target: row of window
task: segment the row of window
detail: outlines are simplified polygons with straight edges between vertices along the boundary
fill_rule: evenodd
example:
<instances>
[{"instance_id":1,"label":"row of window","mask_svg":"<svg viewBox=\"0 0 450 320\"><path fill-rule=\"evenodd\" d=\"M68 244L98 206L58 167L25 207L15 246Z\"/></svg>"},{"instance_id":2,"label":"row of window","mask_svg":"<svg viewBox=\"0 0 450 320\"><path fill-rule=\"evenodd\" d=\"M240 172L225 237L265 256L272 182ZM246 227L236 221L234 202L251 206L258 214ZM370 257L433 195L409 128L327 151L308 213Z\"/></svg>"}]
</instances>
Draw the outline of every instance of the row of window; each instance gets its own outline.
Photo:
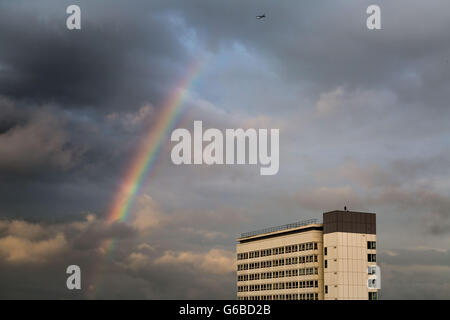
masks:
<instances>
[{"instance_id":1,"label":"row of window","mask_svg":"<svg viewBox=\"0 0 450 320\"><path fill-rule=\"evenodd\" d=\"M369 300L377 300L377 292L369 292ZM325 294L328 294L328 285L325 285L324 288ZM335 287L337 287L336 284Z\"/></svg>"},{"instance_id":2,"label":"row of window","mask_svg":"<svg viewBox=\"0 0 450 320\"><path fill-rule=\"evenodd\" d=\"M376 254L368 254L368 256L367 254L368 262L376 262ZM328 268L328 260L324 260L324 268ZM336 262L336 259L335 260Z\"/></svg>"},{"instance_id":3,"label":"row of window","mask_svg":"<svg viewBox=\"0 0 450 320\"><path fill-rule=\"evenodd\" d=\"M317 250L318 248L318 242L309 242L307 243L298 244L286 246L267 249L259 250L237 254L237 260L242 260L256 258L273 255L277 255L287 253L291 253L300 251Z\"/></svg>"},{"instance_id":4,"label":"row of window","mask_svg":"<svg viewBox=\"0 0 450 320\"><path fill-rule=\"evenodd\" d=\"M296 269L268 272L248 274L238 275L237 281L247 281L262 280L276 278L291 277L309 275L318 274L318 268L317 267L313 268L308 268Z\"/></svg>"},{"instance_id":5,"label":"row of window","mask_svg":"<svg viewBox=\"0 0 450 320\"><path fill-rule=\"evenodd\" d=\"M248 296L238 297L238 300L316 300L320 299L318 293L300 293L286 294L272 295L252 296Z\"/></svg>"},{"instance_id":6,"label":"row of window","mask_svg":"<svg viewBox=\"0 0 450 320\"><path fill-rule=\"evenodd\" d=\"M251 263L237 264L237 270L239 271L246 270L250 270L262 268L276 267L281 266L307 263L318 262L318 255L310 255L306 256L294 257L289 258L281 259L270 260L258 262Z\"/></svg>"},{"instance_id":7,"label":"row of window","mask_svg":"<svg viewBox=\"0 0 450 320\"><path fill-rule=\"evenodd\" d=\"M376 241L367 241L367 249L376 249ZM327 247L324 247L324 255L327 256Z\"/></svg>"},{"instance_id":8,"label":"row of window","mask_svg":"<svg viewBox=\"0 0 450 320\"><path fill-rule=\"evenodd\" d=\"M307 280L305 281L292 281L288 282L270 283L260 284L248 285L238 286L238 292L248 292L259 291L276 290L293 289L314 288L318 288L318 280Z\"/></svg>"}]
</instances>

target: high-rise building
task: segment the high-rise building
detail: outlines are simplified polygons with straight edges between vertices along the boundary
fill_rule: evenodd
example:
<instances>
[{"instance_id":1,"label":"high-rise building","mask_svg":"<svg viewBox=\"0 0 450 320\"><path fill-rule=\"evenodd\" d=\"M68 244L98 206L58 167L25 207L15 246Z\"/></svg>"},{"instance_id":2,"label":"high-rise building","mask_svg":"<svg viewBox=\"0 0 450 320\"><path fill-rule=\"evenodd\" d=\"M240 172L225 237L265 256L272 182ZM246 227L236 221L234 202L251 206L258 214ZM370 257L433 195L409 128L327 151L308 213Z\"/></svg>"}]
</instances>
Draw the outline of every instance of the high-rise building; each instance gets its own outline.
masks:
<instances>
[{"instance_id":1,"label":"high-rise building","mask_svg":"<svg viewBox=\"0 0 450 320\"><path fill-rule=\"evenodd\" d=\"M366 300L374 300L378 298L376 279L376 215L371 213L335 210L323 214L323 224L314 219L242 234L237 240L237 296L239 300Z\"/></svg>"}]
</instances>

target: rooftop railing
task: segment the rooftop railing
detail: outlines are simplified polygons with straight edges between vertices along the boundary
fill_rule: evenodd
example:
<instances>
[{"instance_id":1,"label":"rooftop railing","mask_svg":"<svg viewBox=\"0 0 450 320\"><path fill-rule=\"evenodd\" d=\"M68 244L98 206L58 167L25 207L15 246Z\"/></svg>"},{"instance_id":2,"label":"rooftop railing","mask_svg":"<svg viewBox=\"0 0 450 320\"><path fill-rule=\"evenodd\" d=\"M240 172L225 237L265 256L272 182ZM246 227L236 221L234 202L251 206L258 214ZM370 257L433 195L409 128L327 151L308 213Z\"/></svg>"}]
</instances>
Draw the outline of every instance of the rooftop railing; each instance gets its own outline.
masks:
<instances>
[{"instance_id":1,"label":"rooftop railing","mask_svg":"<svg viewBox=\"0 0 450 320\"><path fill-rule=\"evenodd\" d=\"M268 233L290 229L308 225L312 224L316 224L319 223L318 219L307 219L309 220L304 220L292 223L274 227L267 228L249 232L243 233L241 234L241 238L251 237L256 235Z\"/></svg>"}]
</instances>

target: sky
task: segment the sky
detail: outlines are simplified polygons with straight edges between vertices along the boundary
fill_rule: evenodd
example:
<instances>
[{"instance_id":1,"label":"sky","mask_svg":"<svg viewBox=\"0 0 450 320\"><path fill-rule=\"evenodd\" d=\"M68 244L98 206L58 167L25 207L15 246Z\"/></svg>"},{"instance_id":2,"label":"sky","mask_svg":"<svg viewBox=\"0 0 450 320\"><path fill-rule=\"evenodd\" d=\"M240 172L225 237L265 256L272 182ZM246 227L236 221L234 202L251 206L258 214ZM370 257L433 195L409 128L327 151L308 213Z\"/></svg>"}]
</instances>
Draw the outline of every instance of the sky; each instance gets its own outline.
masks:
<instances>
[{"instance_id":1,"label":"sky","mask_svg":"<svg viewBox=\"0 0 450 320\"><path fill-rule=\"evenodd\" d=\"M366 29L367 7L375 1L358 1L178 0L126 1L0 0L0 298L63 299L235 299L235 243L239 233L311 218L321 219L323 212L344 208L377 213L377 238L378 262L382 271L381 299L450 299L450 124L450 37L450 1L376 0L381 9L382 30ZM280 132L280 170L276 176L260 176L258 166L174 165L169 155L174 143L165 135L155 164L148 170L124 220L108 223L108 213L133 161L152 128L156 128L165 103L191 68L201 61L201 66L183 101L175 126L192 131L194 120L203 120L203 128L278 128ZM67 265L78 264L82 271L82 291L68 291L65 285ZM72 4L80 5L82 30L66 29L66 7ZM265 20L254 18L265 12Z\"/></svg>"}]
</instances>

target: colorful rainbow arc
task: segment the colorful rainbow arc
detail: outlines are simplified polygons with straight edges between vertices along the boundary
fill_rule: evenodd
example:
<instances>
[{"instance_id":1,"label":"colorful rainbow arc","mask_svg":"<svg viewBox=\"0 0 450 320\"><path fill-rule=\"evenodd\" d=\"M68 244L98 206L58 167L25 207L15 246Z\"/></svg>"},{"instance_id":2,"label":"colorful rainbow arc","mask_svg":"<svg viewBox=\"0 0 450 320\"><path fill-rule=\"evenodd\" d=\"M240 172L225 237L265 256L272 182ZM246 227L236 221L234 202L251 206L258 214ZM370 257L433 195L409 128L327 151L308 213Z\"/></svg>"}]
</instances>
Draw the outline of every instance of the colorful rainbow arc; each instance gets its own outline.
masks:
<instances>
[{"instance_id":1,"label":"colorful rainbow arc","mask_svg":"<svg viewBox=\"0 0 450 320\"><path fill-rule=\"evenodd\" d=\"M168 97L167 101L163 104L155 126L154 125L144 137L143 142L138 149L138 151L129 168L126 172L125 177L114 199L106 220L107 224L111 224L117 221L125 222L127 220L129 211L140 189L145 178L155 165L161 148L165 138L177 122L180 114L180 110L192 87L196 82L207 61L207 58L202 58L191 65L186 75L178 84ZM99 270L93 274L93 280L91 283L95 286L93 292L88 292L88 296L92 294L95 296L101 286L107 260L111 261L116 246L118 242L116 238L104 240L102 247L105 251L104 261L98 266Z\"/></svg>"},{"instance_id":2,"label":"colorful rainbow arc","mask_svg":"<svg viewBox=\"0 0 450 320\"><path fill-rule=\"evenodd\" d=\"M143 180L154 165L158 157L158 153L164 140L168 133L173 127L176 124L180 109L189 92L190 88L194 85L206 62L206 59L201 59L190 66L190 69L185 78L180 81L163 106L155 126L151 129L145 137L141 146L138 150L137 154L126 174L123 182L114 200L110 211L107 218L107 223L112 223L116 221L126 221L132 203L142 184Z\"/></svg>"}]
</instances>

